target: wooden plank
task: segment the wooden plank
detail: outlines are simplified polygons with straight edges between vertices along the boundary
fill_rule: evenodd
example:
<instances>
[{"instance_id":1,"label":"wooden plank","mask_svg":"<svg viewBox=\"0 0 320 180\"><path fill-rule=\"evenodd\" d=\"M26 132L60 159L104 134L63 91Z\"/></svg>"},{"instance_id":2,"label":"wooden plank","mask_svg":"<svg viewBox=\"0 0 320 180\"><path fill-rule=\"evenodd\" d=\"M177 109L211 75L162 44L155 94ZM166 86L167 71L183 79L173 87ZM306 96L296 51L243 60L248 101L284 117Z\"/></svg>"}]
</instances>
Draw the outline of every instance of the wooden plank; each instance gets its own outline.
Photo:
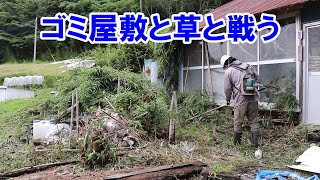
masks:
<instances>
[{"instance_id":1,"label":"wooden plank","mask_svg":"<svg viewBox=\"0 0 320 180\"><path fill-rule=\"evenodd\" d=\"M23 168L15 170L10 172L0 173L0 178L17 177L24 174L36 172L38 171L47 169L52 167L65 165L75 163L78 161L69 161L67 162L58 162L45 164L39 165L28 167Z\"/></svg>"},{"instance_id":2,"label":"wooden plank","mask_svg":"<svg viewBox=\"0 0 320 180\"><path fill-rule=\"evenodd\" d=\"M179 169L188 168L190 168L196 170L202 169L204 167L207 165L201 162L197 161L197 162L185 164L175 165L170 165L155 167L151 167L136 171L127 173L118 174L110 176L105 177L104 179L107 180L112 180L126 178L137 176L144 174L148 174L150 177L150 173L154 172L165 171L163 170L168 170L173 173ZM159 176L163 176L166 174L162 175L160 172ZM146 177L144 178L141 177L141 179L147 179ZM139 177L135 177L138 179L139 179ZM199 174L201 172L200 170ZM179 175L181 175L180 173ZM197 168L198 166L198 169Z\"/></svg>"},{"instance_id":3,"label":"wooden plank","mask_svg":"<svg viewBox=\"0 0 320 180\"><path fill-rule=\"evenodd\" d=\"M173 144L175 143L175 125L176 123L174 118L170 118L169 121L169 133L168 131L169 142ZM173 109L173 107L175 107L176 113L177 115L178 113L178 109L177 100L176 91L173 91L173 93L170 107L170 111L174 110ZM178 119L178 117L175 118Z\"/></svg>"}]
</instances>

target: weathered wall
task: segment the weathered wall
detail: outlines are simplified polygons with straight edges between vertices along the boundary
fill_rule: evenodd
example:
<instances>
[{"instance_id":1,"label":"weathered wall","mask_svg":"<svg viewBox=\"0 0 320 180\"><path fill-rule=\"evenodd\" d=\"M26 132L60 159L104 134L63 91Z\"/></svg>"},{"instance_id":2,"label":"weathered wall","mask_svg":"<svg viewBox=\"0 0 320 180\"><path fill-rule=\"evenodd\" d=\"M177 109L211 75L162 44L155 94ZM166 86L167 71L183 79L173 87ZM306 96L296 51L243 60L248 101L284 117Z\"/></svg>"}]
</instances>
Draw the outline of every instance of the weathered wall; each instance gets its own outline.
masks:
<instances>
[{"instance_id":1,"label":"weathered wall","mask_svg":"<svg viewBox=\"0 0 320 180\"><path fill-rule=\"evenodd\" d=\"M20 89L12 88L6 88L2 87L4 88L0 88L0 102L7 100L15 99L19 99L30 98L34 97L34 92L29 90Z\"/></svg>"}]
</instances>

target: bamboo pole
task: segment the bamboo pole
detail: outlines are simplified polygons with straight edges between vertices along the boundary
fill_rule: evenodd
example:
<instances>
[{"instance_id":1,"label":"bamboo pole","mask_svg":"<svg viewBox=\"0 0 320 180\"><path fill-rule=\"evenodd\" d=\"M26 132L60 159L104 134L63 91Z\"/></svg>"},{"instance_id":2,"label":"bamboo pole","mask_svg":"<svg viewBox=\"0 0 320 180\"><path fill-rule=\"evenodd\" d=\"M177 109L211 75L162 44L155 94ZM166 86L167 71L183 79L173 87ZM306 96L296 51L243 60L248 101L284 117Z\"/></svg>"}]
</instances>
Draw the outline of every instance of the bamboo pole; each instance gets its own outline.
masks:
<instances>
[{"instance_id":1,"label":"bamboo pole","mask_svg":"<svg viewBox=\"0 0 320 180\"><path fill-rule=\"evenodd\" d=\"M175 142L175 126L176 122L174 121L177 121L173 118L170 118L169 121L169 142L174 144ZM173 93L170 107L170 111L174 110L173 109L174 106L176 110L176 115L177 115L176 119L178 119L178 111L177 102L176 91L173 91Z\"/></svg>"},{"instance_id":2,"label":"bamboo pole","mask_svg":"<svg viewBox=\"0 0 320 180\"><path fill-rule=\"evenodd\" d=\"M204 43L206 48L205 47L206 58L208 69L208 75L210 79L210 87L209 85L210 97L212 94L212 99L213 97L213 82L211 74L211 71L209 57L209 49L207 44L206 42Z\"/></svg>"},{"instance_id":3,"label":"bamboo pole","mask_svg":"<svg viewBox=\"0 0 320 180\"><path fill-rule=\"evenodd\" d=\"M79 100L78 89L76 89L76 126L77 138L79 138Z\"/></svg>"},{"instance_id":4,"label":"bamboo pole","mask_svg":"<svg viewBox=\"0 0 320 180\"><path fill-rule=\"evenodd\" d=\"M187 71L186 73L184 86L183 91L184 93L186 90L186 86L188 77L189 67L189 56L188 58Z\"/></svg>"},{"instance_id":5,"label":"bamboo pole","mask_svg":"<svg viewBox=\"0 0 320 180\"><path fill-rule=\"evenodd\" d=\"M70 125L69 140L69 148L71 148L71 141L72 135L73 123L74 109L74 91L72 91L72 98L71 113Z\"/></svg>"}]
</instances>

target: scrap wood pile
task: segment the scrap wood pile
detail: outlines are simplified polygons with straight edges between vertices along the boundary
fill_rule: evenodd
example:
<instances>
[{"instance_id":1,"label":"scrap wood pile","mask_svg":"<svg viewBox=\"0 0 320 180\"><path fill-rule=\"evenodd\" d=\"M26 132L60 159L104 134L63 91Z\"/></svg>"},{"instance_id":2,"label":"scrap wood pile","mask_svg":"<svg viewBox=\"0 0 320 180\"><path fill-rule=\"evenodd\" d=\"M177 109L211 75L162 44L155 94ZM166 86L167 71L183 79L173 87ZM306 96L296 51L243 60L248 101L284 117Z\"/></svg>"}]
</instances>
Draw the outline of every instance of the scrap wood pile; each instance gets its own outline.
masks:
<instances>
[{"instance_id":1,"label":"scrap wood pile","mask_svg":"<svg viewBox=\"0 0 320 180\"><path fill-rule=\"evenodd\" d=\"M77 139L83 141L80 144L80 158L82 162L90 167L93 167L97 165L104 165L111 162L111 163L116 161L116 156L121 155L121 151L125 150L126 148L130 150L136 148L140 146L141 142L147 139L146 133L142 131L129 126L130 120L119 114L111 103L106 97L105 99L111 108L103 108L103 109L99 106L93 113L80 122L83 126L79 127L80 134L80 138ZM71 139L77 137L73 133Z\"/></svg>"}]
</instances>

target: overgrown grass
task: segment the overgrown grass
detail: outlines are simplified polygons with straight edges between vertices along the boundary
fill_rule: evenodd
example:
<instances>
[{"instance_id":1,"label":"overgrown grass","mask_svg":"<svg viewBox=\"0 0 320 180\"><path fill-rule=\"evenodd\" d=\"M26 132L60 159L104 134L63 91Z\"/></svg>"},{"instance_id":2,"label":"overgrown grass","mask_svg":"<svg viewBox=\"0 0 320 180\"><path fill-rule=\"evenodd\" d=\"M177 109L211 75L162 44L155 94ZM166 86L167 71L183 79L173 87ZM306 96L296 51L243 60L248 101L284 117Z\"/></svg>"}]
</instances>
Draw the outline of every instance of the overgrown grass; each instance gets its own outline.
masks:
<instances>
[{"instance_id":1,"label":"overgrown grass","mask_svg":"<svg viewBox=\"0 0 320 180\"><path fill-rule=\"evenodd\" d=\"M36 156L31 153L31 145L20 142L20 140L26 139L26 124L32 123L32 120L39 119L50 119L56 116L56 110L49 106L51 100L56 97L49 92L53 89L42 89L40 90L36 90L36 97L29 99L19 99L0 102L0 124L1 128L0 135L0 172L7 171L18 168L44 163L54 162L59 161L63 161L67 159L74 159L78 157L73 154L61 151L64 146L58 145L51 147L54 151L43 156Z\"/></svg>"},{"instance_id":2,"label":"overgrown grass","mask_svg":"<svg viewBox=\"0 0 320 180\"><path fill-rule=\"evenodd\" d=\"M305 129L303 126L295 127L278 127L278 131L281 136L277 137L268 138L267 134L271 129L262 129L263 135L261 142L261 149L263 152L263 157L261 160L257 160L254 155L256 149L252 148L249 138L250 134L247 130L244 134L242 146L233 146L233 131L227 120L223 126L215 127L213 123L208 123L202 122L189 124L184 127L180 127L176 130L180 132L179 137L184 139L177 142L176 145L169 145L165 142L159 141L155 142L142 152L133 153L132 156L138 157L139 161L133 163L149 162L149 165L160 165L186 163L199 160L207 164L211 167L212 172L219 174L248 174L254 177L256 171L264 169L273 170L286 170L295 171L285 166L295 164L294 161L309 147L305 137ZM214 132L212 128L219 128L220 132ZM306 176L311 176L307 172ZM122 161L121 163L126 163Z\"/></svg>"},{"instance_id":3,"label":"overgrown grass","mask_svg":"<svg viewBox=\"0 0 320 180\"><path fill-rule=\"evenodd\" d=\"M54 96L50 94L50 89L40 90L36 91L36 97L31 99L19 99L11 100L3 102L0 102L0 123L3 130L0 133L0 142L6 140L9 136L13 136L18 137L24 133L24 124L31 123L33 119L37 119L38 118L42 119L46 118L46 112L49 109L43 109L39 108L47 102ZM39 114L34 114L29 111L35 109L40 110Z\"/></svg>"}]
</instances>

